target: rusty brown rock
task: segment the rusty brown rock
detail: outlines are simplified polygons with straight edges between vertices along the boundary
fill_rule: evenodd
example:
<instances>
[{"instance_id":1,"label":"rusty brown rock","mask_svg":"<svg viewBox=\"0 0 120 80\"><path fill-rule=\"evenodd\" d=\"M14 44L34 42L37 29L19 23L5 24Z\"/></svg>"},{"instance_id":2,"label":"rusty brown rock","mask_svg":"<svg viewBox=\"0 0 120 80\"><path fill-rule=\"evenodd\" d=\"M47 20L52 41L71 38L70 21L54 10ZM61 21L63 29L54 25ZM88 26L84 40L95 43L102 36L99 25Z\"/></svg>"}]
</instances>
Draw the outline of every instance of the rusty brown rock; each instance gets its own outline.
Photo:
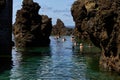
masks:
<instances>
[{"instance_id":1,"label":"rusty brown rock","mask_svg":"<svg viewBox=\"0 0 120 80\"><path fill-rule=\"evenodd\" d=\"M28 47L33 47L48 46L50 42L50 41L49 37L51 32L52 26L51 18L50 18L46 15L40 15L38 14L40 7L38 4L39 3L33 2L33 0L23 0L23 4L21 10L18 10L17 12L16 19L16 23L15 21L13 31L15 39L16 47L23 47L21 48Z\"/></svg>"},{"instance_id":2,"label":"rusty brown rock","mask_svg":"<svg viewBox=\"0 0 120 80\"><path fill-rule=\"evenodd\" d=\"M113 69L119 72L119 68L120 68L118 65L116 65L117 62L113 60L111 60L111 55L115 60L116 56L119 62L120 58L119 60L120 50L120 18L120 0L111 0L113 1L107 0L76 0L72 6L71 11L73 18L75 22L76 28L78 28L79 32L87 32L91 40L94 44L95 45L101 49L102 59L104 58L106 60L101 60L102 64L109 68ZM108 62L112 64L112 65L109 65L107 64ZM113 66L113 61L114 63L114 68Z\"/></svg>"},{"instance_id":3,"label":"rusty brown rock","mask_svg":"<svg viewBox=\"0 0 120 80\"><path fill-rule=\"evenodd\" d=\"M54 26L53 24L52 35L61 36L66 35L66 28L62 20L61 19L57 19L56 24Z\"/></svg>"}]
</instances>

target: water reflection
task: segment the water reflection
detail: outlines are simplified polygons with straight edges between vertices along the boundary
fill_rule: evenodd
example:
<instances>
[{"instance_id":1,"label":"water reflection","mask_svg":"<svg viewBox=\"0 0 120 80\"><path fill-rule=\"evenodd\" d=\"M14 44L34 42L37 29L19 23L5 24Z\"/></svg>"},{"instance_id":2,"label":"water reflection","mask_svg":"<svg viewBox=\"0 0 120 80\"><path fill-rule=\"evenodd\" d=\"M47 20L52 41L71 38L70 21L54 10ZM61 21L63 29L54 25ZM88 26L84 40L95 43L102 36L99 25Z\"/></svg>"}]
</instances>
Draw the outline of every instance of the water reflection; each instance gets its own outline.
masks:
<instances>
[{"instance_id":1,"label":"water reflection","mask_svg":"<svg viewBox=\"0 0 120 80\"><path fill-rule=\"evenodd\" d=\"M10 80L120 80L120 77L117 75L111 74L108 73L110 72L100 72L98 64L99 56L95 54L95 53L99 50L93 47L90 48L85 46L83 51L82 54L81 54L79 46L76 46L74 50L72 48L72 42L70 41L70 37L66 37L66 41L62 42L61 39L57 40L55 40L52 36L51 38L51 42L50 47L38 48L32 48L27 50L23 52L16 52L14 49L12 55L13 64L12 68L10 72ZM40 55L40 54L44 54L45 55ZM110 76L112 75L112 77ZM106 77L107 75L107 79Z\"/></svg>"},{"instance_id":2,"label":"water reflection","mask_svg":"<svg viewBox=\"0 0 120 80\"><path fill-rule=\"evenodd\" d=\"M22 54L20 53L16 53L15 50L12 54L13 67L12 65L13 69L12 67L10 74L12 75L10 77L15 79L18 78L21 80L21 78L23 75L23 73L21 71L21 65L22 61L21 63L22 59Z\"/></svg>"},{"instance_id":3,"label":"water reflection","mask_svg":"<svg viewBox=\"0 0 120 80\"><path fill-rule=\"evenodd\" d=\"M30 79L34 80L36 78L37 74L36 71L37 73L37 68L40 66L38 65L42 63L39 63L39 59L40 60L46 56L49 56L50 58L49 54L50 56L50 52L49 50L51 49L47 48L44 47L44 49L40 48L35 48L34 50L34 48L27 50L29 51L25 51L19 52L21 51L16 51L16 49L13 50L12 55L13 66L12 66L13 68L11 70L10 74L11 74L10 78L12 79L10 80L19 80L17 79L22 80L26 80Z\"/></svg>"}]
</instances>

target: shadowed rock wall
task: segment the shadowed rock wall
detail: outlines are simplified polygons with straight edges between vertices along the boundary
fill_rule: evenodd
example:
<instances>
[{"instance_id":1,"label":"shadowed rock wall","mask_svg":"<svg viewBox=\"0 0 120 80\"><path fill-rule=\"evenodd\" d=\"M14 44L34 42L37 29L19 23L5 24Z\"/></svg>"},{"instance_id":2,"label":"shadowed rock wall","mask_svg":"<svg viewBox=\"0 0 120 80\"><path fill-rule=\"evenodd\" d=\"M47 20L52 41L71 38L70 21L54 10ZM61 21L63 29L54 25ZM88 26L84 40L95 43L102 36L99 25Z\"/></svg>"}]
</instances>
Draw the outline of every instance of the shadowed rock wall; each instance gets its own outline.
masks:
<instances>
[{"instance_id":1,"label":"shadowed rock wall","mask_svg":"<svg viewBox=\"0 0 120 80\"><path fill-rule=\"evenodd\" d=\"M12 63L11 59L12 55L11 57L12 44L11 46L12 40L12 0L0 0L0 73L2 73L6 70L7 70L11 69L11 65Z\"/></svg>"},{"instance_id":2,"label":"shadowed rock wall","mask_svg":"<svg viewBox=\"0 0 120 80\"><path fill-rule=\"evenodd\" d=\"M1 53L6 54L11 54L11 46L12 46L11 44L12 40L11 42L12 38L12 35L11 37L12 31L12 0L0 0L0 54L3 54Z\"/></svg>"}]
</instances>

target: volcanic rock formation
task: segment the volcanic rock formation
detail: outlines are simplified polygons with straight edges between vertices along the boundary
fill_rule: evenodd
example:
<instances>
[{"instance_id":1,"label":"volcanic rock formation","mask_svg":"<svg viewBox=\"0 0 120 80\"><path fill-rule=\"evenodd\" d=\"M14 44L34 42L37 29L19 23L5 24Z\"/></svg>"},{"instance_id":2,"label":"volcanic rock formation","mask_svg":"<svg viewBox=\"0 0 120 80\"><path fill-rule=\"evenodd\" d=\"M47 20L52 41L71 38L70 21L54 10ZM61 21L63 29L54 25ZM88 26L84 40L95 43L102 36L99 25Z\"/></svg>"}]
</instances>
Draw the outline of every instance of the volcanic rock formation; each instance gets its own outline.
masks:
<instances>
[{"instance_id":1,"label":"volcanic rock formation","mask_svg":"<svg viewBox=\"0 0 120 80\"><path fill-rule=\"evenodd\" d=\"M120 0L87 0L76 0L72 6L71 11L76 26L80 32L87 32L87 33L90 37L91 40L94 44L95 45L101 49L101 55L100 62L100 66L106 69L111 70L115 70L119 72L120 72L120 61L119 57L120 53Z\"/></svg>"},{"instance_id":2,"label":"volcanic rock formation","mask_svg":"<svg viewBox=\"0 0 120 80\"><path fill-rule=\"evenodd\" d=\"M55 25L53 25L52 32L51 34L56 36L60 36L71 35L73 32L73 28L68 27L70 26L65 26L62 20L61 19L57 19L57 21Z\"/></svg>"},{"instance_id":3,"label":"volcanic rock formation","mask_svg":"<svg viewBox=\"0 0 120 80\"><path fill-rule=\"evenodd\" d=\"M51 18L47 18L49 17L45 15L39 15L38 12L40 8L41 7L37 4L39 3L33 2L33 0L23 0L23 4L21 10L18 10L17 13L16 17L16 21L14 25L13 31L15 39L16 47L32 47L47 46L49 45L50 41L49 37L51 33L52 27Z\"/></svg>"},{"instance_id":4,"label":"volcanic rock formation","mask_svg":"<svg viewBox=\"0 0 120 80\"><path fill-rule=\"evenodd\" d=\"M54 35L61 36L66 34L66 29L64 23L59 19L57 19L57 21L55 25L53 26L52 31L52 35Z\"/></svg>"}]
</instances>

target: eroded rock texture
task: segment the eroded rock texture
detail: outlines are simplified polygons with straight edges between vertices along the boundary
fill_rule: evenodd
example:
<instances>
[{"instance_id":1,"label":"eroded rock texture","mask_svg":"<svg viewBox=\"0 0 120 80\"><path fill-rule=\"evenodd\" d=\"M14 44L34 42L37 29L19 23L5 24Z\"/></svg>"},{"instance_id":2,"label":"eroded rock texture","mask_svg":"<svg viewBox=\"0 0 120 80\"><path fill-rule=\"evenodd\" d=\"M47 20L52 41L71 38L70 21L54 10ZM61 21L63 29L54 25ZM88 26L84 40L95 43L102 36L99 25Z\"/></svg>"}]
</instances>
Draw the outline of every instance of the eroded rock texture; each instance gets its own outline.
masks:
<instances>
[{"instance_id":1,"label":"eroded rock texture","mask_svg":"<svg viewBox=\"0 0 120 80\"><path fill-rule=\"evenodd\" d=\"M106 69L111 70L115 70L119 72L120 72L120 61L119 57L120 53L120 0L76 0L72 6L71 11L76 26L80 32L87 32L87 33L90 37L91 41L98 47L100 48L102 52L100 53L102 54L100 60L100 66Z\"/></svg>"},{"instance_id":2,"label":"eroded rock texture","mask_svg":"<svg viewBox=\"0 0 120 80\"><path fill-rule=\"evenodd\" d=\"M55 25L54 25L52 30L52 34L55 35L59 36L66 35L66 29L64 23L59 19L57 19L57 21Z\"/></svg>"},{"instance_id":3,"label":"eroded rock texture","mask_svg":"<svg viewBox=\"0 0 120 80\"><path fill-rule=\"evenodd\" d=\"M13 29L16 45L18 47L33 47L44 46L48 46L50 42L49 36L50 36L51 31L52 27L51 18L47 17L49 16L43 15L39 15L38 12L40 8L41 7L37 4L39 3L33 2L33 0L23 0L23 2L21 10L18 10L17 13L16 17L16 21L14 25L14 29Z\"/></svg>"},{"instance_id":4,"label":"eroded rock texture","mask_svg":"<svg viewBox=\"0 0 120 80\"><path fill-rule=\"evenodd\" d=\"M54 24L53 26L51 35L59 36L63 36L70 35L73 33L73 28L68 27L70 26L65 26L63 21L61 19L57 19L55 26Z\"/></svg>"}]
</instances>

